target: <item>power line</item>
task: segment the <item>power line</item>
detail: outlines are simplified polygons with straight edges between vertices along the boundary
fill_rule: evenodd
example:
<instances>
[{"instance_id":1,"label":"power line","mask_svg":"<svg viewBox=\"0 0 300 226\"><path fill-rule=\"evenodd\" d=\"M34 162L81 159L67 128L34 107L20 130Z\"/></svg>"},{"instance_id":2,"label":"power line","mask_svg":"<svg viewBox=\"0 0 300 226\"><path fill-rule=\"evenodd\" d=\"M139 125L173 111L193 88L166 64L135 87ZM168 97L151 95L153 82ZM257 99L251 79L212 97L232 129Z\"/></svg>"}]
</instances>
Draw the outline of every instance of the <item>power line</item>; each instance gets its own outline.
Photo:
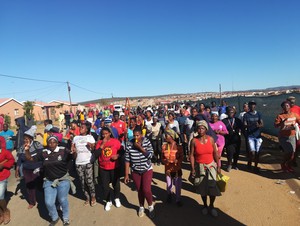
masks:
<instances>
[{"instance_id":1,"label":"power line","mask_svg":"<svg viewBox=\"0 0 300 226\"><path fill-rule=\"evenodd\" d=\"M57 81L47 80L39 79L29 78L25 77L15 76L0 74L1 77L5 77L19 79L25 80L36 81L41 82L56 83L65 83L67 82Z\"/></svg>"},{"instance_id":2,"label":"power line","mask_svg":"<svg viewBox=\"0 0 300 226\"><path fill-rule=\"evenodd\" d=\"M84 90L87 91L97 94L102 94L111 95L108 93L104 93L96 92L92 90L82 87L79 86L75 84L70 82L70 84L76 87Z\"/></svg>"},{"instance_id":3,"label":"power line","mask_svg":"<svg viewBox=\"0 0 300 226\"><path fill-rule=\"evenodd\" d=\"M57 85L52 85L50 86L49 86L42 88L31 90L26 90L17 92L5 93L0 93L0 95L9 95L13 94L12 95L16 94L27 93L38 91L43 90L50 88L57 87Z\"/></svg>"}]
</instances>

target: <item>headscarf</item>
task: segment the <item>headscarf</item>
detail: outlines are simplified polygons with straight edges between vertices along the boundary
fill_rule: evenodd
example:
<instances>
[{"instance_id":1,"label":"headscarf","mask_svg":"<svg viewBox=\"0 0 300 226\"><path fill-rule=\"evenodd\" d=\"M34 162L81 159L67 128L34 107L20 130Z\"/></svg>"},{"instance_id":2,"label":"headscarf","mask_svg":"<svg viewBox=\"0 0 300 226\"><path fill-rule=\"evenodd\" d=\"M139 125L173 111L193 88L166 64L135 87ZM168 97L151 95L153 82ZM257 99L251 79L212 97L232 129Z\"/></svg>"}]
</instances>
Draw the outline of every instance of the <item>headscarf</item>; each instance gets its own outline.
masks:
<instances>
[{"instance_id":1,"label":"headscarf","mask_svg":"<svg viewBox=\"0 0 300 226\"><path fill-rule=\"evenodd\" d=\"M208 129L208 125L206 121L205 120L202 120L198 121L196 125L198 126L196 127L202 126L206 128L207 131Z\"/></svg>"},{"instance_id":2,"label":"headscarf","mask_svg":"<svg viewBox=\"0 0 300 226\"><path fill-rule=\"evenodd\" d=\"M175 140L179 138L178 134L172 129L167 129L166 131L165 129L165 133L164 131L165 135L167 135L171 136L173 140Z\"/></svg>"}]
</instances>

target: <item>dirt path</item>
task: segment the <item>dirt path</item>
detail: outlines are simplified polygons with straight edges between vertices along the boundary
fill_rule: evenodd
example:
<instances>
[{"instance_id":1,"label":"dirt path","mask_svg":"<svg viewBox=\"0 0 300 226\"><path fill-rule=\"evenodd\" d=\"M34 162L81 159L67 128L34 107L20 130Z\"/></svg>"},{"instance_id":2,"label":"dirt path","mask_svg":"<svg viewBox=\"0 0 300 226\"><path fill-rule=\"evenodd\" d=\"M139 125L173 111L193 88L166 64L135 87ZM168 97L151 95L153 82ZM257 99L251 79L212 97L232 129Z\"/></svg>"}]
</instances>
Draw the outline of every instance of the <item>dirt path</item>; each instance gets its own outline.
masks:
<instances>
[{"instance_id":1,"label":"dirt path","mask_svg":"<svg viewBox=\"0 0 300 226\"><path fill-rule=\"evenodd\" d=\"M128 186L121 182L121 190L122 194L121 199L123 206L119 208L112 207L111 212L105 212L101 198L101 194L98 198L98 204L94 207L84 207L82 197L79 193L78 196L69 195L71 225L81 226L98 225L116 226L114 225L138 226L159 225L163 226L170 225L249 225L257 226L276 225L299 225L300 219L300 171L298 166L295 174L283 173L280 169L279 165L281 154L278 149L276 143L265 140L263 145L262 162L260 166L262 170L261 174L257 175L247 170L245 157L242 154L239 166L240 170L233 170L229 173L224 171L222 172L230 177L228 189L222 196L217 198L215 205L218 209L219 213L219 218L214 218L208 215L204 217L201 213L202 203L200 196L194 193L192 185L186 180L183 181L182 194L183 207L178 207L174 204L165 204L164 201L166 197L165 186L165 180L163 166L154 166L153 193L156 197L156 218L152 220L146 216L139 218L136 211L138 207L137 193L131 189L132 185ZM16 195L13 194L17 185L16 179L12 175L9 180L8 191L10 198L9 206L12 217L10 225L48 225L48 217L46 208L43 204L42 197L38 208L27 210L27 202L21 198L20 192ZM187 180L189 173L189 166L187 163L184 167L184 173L183 178ZM282 185L277 183L279 179L284 180ZM292 195L290 191L296 192ZM299 158L297 163L300 165ZM226 161L225 157L221 158ZM80 191L79 185L77 190ZM62 225L61 221L58 225Z\"/></svg>"}]
</instances>

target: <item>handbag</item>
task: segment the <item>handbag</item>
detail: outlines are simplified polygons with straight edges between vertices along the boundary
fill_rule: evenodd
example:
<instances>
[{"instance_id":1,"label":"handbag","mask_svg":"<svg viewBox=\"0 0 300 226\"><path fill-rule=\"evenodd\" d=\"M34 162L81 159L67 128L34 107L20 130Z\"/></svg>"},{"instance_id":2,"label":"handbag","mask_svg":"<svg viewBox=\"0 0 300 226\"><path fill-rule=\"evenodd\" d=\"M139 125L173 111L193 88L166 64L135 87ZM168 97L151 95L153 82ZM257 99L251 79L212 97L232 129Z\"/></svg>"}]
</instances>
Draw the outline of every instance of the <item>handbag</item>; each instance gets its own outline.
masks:
<instances>
[{"instance_id":1,"label":"handbag","mask_svg":"<svg viewBox=\"0 0 300 226\"><path fill-rule=\"evenodd\" d=\"M217 185L220 191L221 192L225 192L227 188L228 180L229 182L230 177L220 173L221 174L217 174L217 179L216 177L217 181L216 180L217 184Z\"/></svg>"}]
</instances>

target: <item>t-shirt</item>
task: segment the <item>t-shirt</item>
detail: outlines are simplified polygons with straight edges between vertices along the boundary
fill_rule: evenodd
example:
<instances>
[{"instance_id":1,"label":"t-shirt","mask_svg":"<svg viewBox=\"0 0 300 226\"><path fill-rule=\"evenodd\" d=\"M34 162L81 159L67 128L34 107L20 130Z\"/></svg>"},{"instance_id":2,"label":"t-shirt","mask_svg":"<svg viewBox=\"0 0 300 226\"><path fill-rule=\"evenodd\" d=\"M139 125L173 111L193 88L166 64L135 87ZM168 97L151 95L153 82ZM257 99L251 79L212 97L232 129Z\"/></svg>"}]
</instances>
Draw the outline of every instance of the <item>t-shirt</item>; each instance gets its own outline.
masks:
<instances>
[{"instance_id":1,"label":"t-shirt","mask_svg":"<svg viewBox=\"0 0 300 226\"><path fill-rule=\"evenodd\" d=\"M86 147L87 143L91 143L94 144L95 142L95 140L93 136L91 135L83 135L85 136L80 135L74 137L73 142L75 145L77 154L76 161L75 160L76 165L85 165L89 163L90 163L91 157L92 155L90 150Z\"/></svg>"},{"instance_id":2,"label":"t-shirt","mask_svg":"<svg viewBox=\"0 0 300 226\"><path fill-rule=\"evenodd\" d=\"M12 150L14 146L13 142L10 138L14 135L14 132L12 130L8 130L6 131L2 131L0 132L0 136L4 137L6 142L6 149L8 150Z\"/></svg>"},{"instance_id":3,"label":"t-shirt","mask_svg":"<svg viewBox=\"0 0 300 226\"><path fill-rule=\"evenodd\" d=\"M119 138L122 134L124 135L126 129L126 125L125 122L124 122L120 120L116 121L118 122L112 122L111 126L117 129L119 136ZM124 140L124 136L120 138L120 140Z\"/></svg>"},{"instance_id":4,"label":"t-shirt","mask_svg":"<svg viewBox=\"0 0 300 226\"><path fill-rule=\"evenodd\" d=\"M262 119L261 113L256 111L254 112L248 112L244 114L244 119L243 117L244 125L248 126L247 127L247 135L251 137L258 138L262 137L261 136L261 128L259 127L257 127L257 123L260 123Z\"/></svg>"}]
</instances>

